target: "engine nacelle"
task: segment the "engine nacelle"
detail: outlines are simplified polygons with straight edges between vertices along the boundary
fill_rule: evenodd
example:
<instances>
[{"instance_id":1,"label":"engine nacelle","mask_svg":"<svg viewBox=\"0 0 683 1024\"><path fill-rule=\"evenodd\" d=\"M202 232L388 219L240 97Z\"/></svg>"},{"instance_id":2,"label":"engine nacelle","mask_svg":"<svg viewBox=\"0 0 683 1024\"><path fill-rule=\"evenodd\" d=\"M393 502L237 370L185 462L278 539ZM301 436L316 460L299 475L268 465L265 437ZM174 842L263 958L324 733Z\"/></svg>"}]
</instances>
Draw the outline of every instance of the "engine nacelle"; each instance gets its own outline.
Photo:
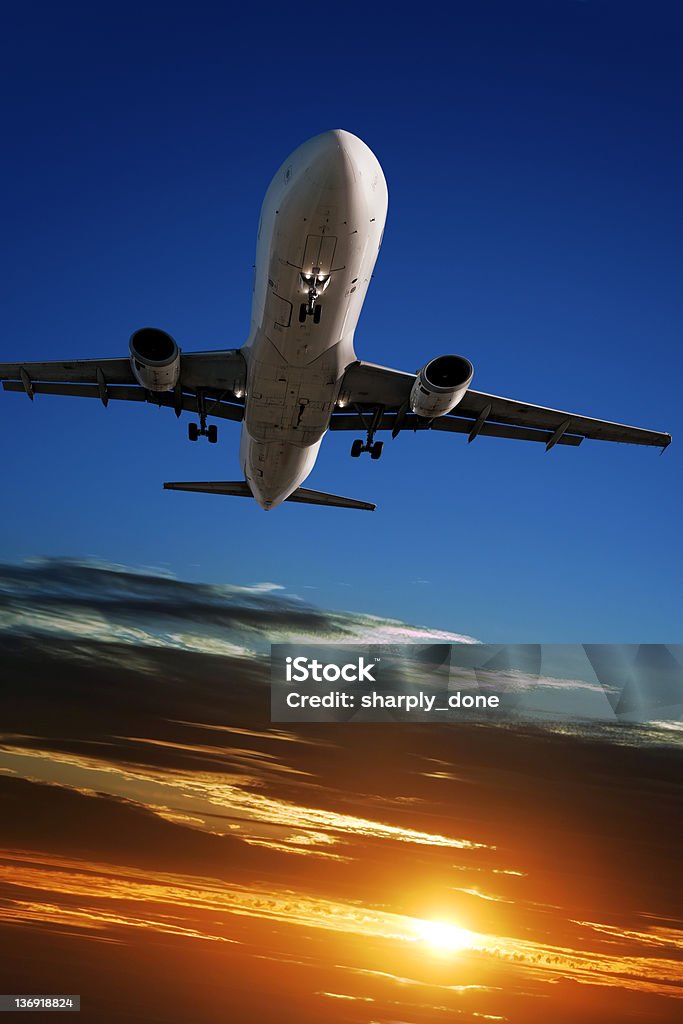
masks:
<instances>
[{"instance_id":1,"label":"engine nacelle","mask_svg":"<svg viewBox=\"0 0 683 1024\"><path fill-rule=\"evenodd\" d=\"M431 419L445 415L455 408L464 396L473 378L473 367L469 360L457 355L444 355L431 360L418 373L410 394L410 405L412 412L423 418Z\"/></svg>"},{"instance_id":2,"label":"engine nacelle","mask_svg":"<svg viewBox=\"0 0 683 1024\"><path fill-rule=\"evenodd\" d=\"M173 338L166 332L157 328L148 327L135 331L130 339L130 359L133 372L140 385L146 389L155 392L173 391L178 381L180 372L180 350Z\"/></svg>"}]
</instances>

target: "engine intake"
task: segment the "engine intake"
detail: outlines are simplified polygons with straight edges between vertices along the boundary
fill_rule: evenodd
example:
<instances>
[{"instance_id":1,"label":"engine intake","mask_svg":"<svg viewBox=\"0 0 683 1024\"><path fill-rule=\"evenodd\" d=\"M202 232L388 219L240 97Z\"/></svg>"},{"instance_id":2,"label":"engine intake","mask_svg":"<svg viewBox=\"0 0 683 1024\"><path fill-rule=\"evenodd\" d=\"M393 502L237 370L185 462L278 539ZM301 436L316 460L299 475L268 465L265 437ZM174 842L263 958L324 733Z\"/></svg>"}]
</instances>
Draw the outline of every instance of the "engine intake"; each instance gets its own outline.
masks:
<instances>
[{"instance_id":1,"label":"engine intake","mask_svg":"<svg viewBox=\"0 0 683 1024\"><path fill-rule=\"evenodd\" d=\"M180 371L180 350L175 341L167 332L157 328L148 327L135 331L130 339L130 359L133 372L140 385L153 392L172 391L178 382Z\"/></svg>"},{"instance_id":2,"label":"engine intake","mask_svg":"<svg viewBox=\"0 0 683 1024\"><path fill-rule=\"evenodd\" d=\"M415 414L424 418L431 419L445 415L454 409L464 396L471 383L474 371L471 362L464 357L456 355L444 355L431 360L421 369L417 375L410 394L410 407Z\"/></svg>"}]
</instances>

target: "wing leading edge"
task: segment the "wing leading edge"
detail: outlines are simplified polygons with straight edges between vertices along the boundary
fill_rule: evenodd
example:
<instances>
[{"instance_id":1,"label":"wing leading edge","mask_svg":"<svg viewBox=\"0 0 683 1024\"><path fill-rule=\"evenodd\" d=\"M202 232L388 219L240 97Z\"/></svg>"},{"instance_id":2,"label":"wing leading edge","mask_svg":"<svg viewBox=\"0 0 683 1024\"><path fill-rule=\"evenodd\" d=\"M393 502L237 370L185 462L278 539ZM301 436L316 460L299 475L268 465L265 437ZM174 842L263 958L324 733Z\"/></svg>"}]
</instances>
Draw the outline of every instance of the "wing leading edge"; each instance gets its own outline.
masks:
<instances>
[{"instance_id":1,"label":"wing leading edge","mask_svg":"<svg viewBox=\"0 0 683 1024\"><path fill-rule=\"evenodd\" d=\"M557 444L578 446L584 438L654 446L664 448L671 442L671 434L621 424L487 394L469 389L451 414L430 421L422 420L409 411L408 402L415 375L359 361L348 369L343 380L341 395L346 406L332 415L331 430L350 430L367 429L365 413L372 412L376 420L374 430L391 430L394 436L402 429L431 429L467 434L469 442L479 435L541 441L549 448Z\"/></svg>"}]
</instances>

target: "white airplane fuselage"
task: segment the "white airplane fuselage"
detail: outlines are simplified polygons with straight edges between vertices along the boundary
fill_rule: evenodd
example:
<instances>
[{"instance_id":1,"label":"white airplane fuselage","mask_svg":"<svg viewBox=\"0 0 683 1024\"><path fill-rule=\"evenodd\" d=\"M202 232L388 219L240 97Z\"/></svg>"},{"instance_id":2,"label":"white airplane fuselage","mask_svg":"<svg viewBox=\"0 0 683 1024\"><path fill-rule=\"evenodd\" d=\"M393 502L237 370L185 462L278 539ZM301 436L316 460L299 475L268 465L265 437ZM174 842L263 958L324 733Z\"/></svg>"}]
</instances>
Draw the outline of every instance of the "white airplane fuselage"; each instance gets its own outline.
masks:
<instances>
[{"instance_id":1,"label":"white airplane fuselage","mask_svg":"<svg viewBox=\"0 0 683 1024\"><path fill-rule=\"evenodd\" d=\"M274 508L295 491L310 474L336 403L341 400L340 389L345 369L355 361L354 334L381 242L387 211L387 188L382 169L373 152L359 139L346 131L336 130L317 135L295 150L274 176L264 199L259 223L250 334L242 350L247 366L245 410L240 447L240 464L256 501L265 509ZM311 300L310 287L319 293Z\"/></svg>"}]
</instances>

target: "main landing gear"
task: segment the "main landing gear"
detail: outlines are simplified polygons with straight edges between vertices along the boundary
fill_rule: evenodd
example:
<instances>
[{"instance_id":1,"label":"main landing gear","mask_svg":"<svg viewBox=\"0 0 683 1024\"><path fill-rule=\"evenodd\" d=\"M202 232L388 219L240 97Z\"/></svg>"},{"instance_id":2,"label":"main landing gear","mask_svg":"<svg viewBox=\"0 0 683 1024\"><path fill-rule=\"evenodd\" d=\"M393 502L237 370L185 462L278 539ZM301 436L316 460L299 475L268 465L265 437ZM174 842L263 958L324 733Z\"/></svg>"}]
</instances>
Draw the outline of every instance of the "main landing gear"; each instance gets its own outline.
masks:
<instances>
[{"instance_id":1,"label":"main landing gear","mask_svg":"<svg viewBox=\"0 0 683 1024\"><path fill-rule=\"evenodd\" d=\"M199 390L197 394L199 418L200 420L199 424L192 422L188 425L188 437L190 441L196 442L200 436L207 436L210 444L215 444L218 439L217 425L212 424L207 427L206 420L207 416L205 400L204 394Z\"/></svg>"},{"instance_id":2,"label":"main landing gear","mask_svg":"<svg viewBox=\"0 0 683 1024\"><path fill-rule=\"evenodd\" d=\"M366 441L359 439L354 440L352 444L350 453L353 458L357 458L364 452L369 452L372 460L378 460L381 456L384 446L382 441L374 441L374 435L380 424L384 411L384 406L379 406L375 409L369 427L360 408L356 407L359 416L367 431Z\"/></svg>"},{"instance_id":3,"label":"main landing gear","mask_svg":"<svg viewBox=\"0 0 683 1024\"><path fill-rule=\"evenodd\" d=\"M370 453L371 459L376 460L380 458L383 450L383 442L379 441L372 443L363 443L361 439L357 439L352 443L351 450L351 456L355 458L359 457L361 453L366 451Z\"/></svg>"},{"instance_id":4,"label":"main landing gear","mask_svg":"<svg viewBox=\"0 0 683 1024\"><path fill-rule=\"evenodd\" d=\"M217 427L214 423L207 427L191 422L188 426L188 439L193 442L197 441L200 436L207 436L209 443L215 444L218 439Z\"/></svg>"}]
</instances>

